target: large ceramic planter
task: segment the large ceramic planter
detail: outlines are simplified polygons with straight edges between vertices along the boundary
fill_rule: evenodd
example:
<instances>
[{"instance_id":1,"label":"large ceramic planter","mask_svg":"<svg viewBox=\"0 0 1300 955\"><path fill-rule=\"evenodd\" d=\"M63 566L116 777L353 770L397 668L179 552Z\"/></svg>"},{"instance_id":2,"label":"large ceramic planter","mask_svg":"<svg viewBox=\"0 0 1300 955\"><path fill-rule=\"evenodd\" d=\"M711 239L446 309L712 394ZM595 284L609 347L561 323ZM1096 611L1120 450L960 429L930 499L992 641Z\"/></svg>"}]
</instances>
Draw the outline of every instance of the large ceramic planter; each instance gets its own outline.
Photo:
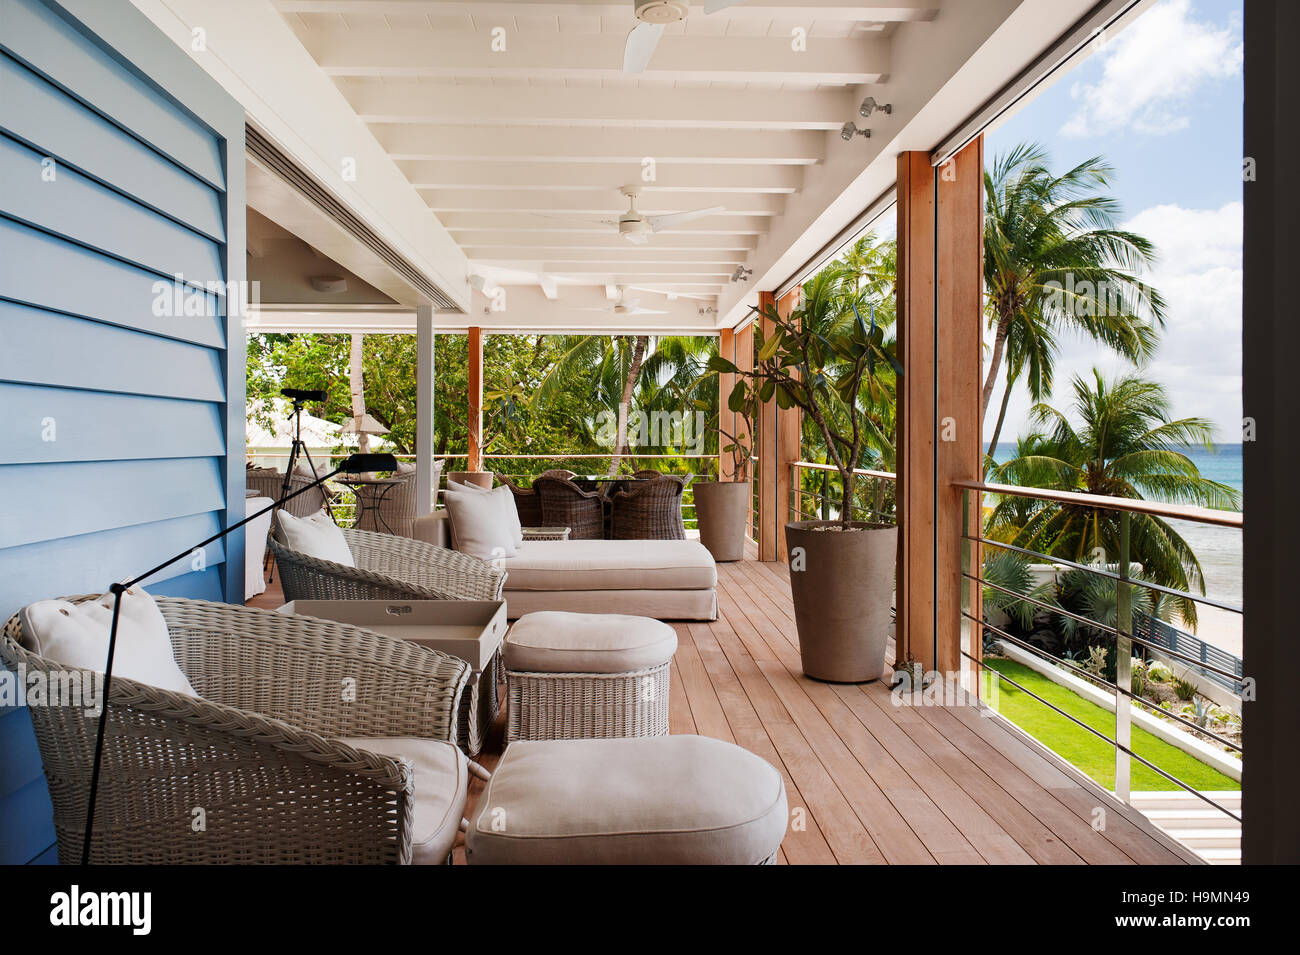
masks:
<instances>
[{"instance_id":1,"label":"large ceramic planter","mask_svg":"<svg viewBox=\"0 0 1300 955\"><path fill-rule=\"evenodd\" d=\"M700 539L718 563L743 560L747 525L752 504L752 490L749 482L696 481L691 484Z\"/></svg>"},{"instance_id":2,"label":"large ceramic planter","mask_svg":"<svg viewBox=\"0 0 1300 955\"><path fill-rule=\"evenodd\" d=\"M855 522L850 531L840 531L838 521L804 521L785 524L786 545L803 669L807 676L828 682L859 683L882 678L891 618L890 610L895 578L897 526Z\"/></svg>"}]
</instances>

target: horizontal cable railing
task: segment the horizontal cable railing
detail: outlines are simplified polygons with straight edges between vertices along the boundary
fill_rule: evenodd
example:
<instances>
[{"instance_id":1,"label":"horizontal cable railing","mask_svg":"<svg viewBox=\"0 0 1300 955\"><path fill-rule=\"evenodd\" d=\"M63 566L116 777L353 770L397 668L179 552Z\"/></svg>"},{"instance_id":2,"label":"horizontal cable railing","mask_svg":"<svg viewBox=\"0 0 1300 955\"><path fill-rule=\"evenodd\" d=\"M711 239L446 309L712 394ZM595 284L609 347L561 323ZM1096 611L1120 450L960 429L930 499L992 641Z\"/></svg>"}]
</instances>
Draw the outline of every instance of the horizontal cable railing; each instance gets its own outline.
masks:
<instances>
[{"instance_id":1,"label":"horizontal cable railing","mask_svg":"<svg viewBox=\"0 0 1300 955\"><path fill-rule=\"evenodd\" d=\"M1217 527L1242 528L1242 514L1192 506L972 481L955 481L963 496L961 615L972 638L960 654L978 669L1072 721L1115 748L1115 792L1124 802L1130 800L1132 760L1239 822L1240 815L1133 750L1132 737L1133 706L1190 733L1190 738L1212 743L1241 756L1242 742L1230 737L1232 723L1221 733L1209 725L1207 697L1194 706L1195 719L1156 704L1141 693L1146 671L1134 680L1134 651L1184 665L1183 687L1193 697L1204 688L1188 678L1198 675L1214 682L1217 688L1241 696L1243 676L1238 658L1158 619L1133 604L1140 590L1241 615L1241 606L1142 578L1139 564L1132 562L1133 520L1137 515L1180 520ZM1015 497L1115 514L1118 518L1118 552L1116 563L1084 563L1034 549L1034 540L1019 540L1013 527L1005 541L985 530L984 496ZM1114 737L1097 730L984 660L984 642L990 638L1040 661L1044 675L1059 670L1113 696L1115 717ZM1053 599L986 580L982 549L1015 554L1031 566L1049 567L1053 583L1058 573L1076 573L1114 583L1113 619L1098 620L1093 606L1066 608L1058 585ZM1080 625L1102 642L1089 645L1114 653L1114 676L1060 656L1028 638L1039 632L1012 634L1012 607L1027 612L1030 623L1058 618ZM978 596L989 592L1013 598L999 607L1008 621L1000 627L992 623Z\"/></svg>"},{"instance_id":2,"label":"horizontal cable railing","mask_svg":"<svg viewBox=\"0 0 1300 955\"><path fill-rule=\"evenodd\" d=\"M796 520L830 520L839 518L844 501L828 493L829 479L839 471L832 465L802 461L791 462L790 498L788 502L790 514ZM858 483L857 490L871 497L870 501L851 501L852 519L874 522L894 520L892 485L896 480L896 475L891 472L868 469L854 469L855 477L867 479ZM804 476L819 476L823 478L820 487L808 487Z\"/></svg>"},{"instance_id":3,"label":"horizontal cable railing","mask_svg":"<svg viewBox=\"0 0 1300 955\"><path fill-rule=\"evenodd\" d=\"M499 471L512 482L529 481L558 463L593 461L610 461L615 455L607 453L482 454L483 461L534 461L547 465L526 471ZM637 467L640 462L665 461L693 462L698 460L706 465L698 472L674 469L664 473L692 474L694 478L710 479L717 469L718 454L650 454L635 452L618 456L624 464L621 471ZM330 505L344 521L351 521L355 514L355 493L351 488L335 487ZM682 496L683 522L687 529L696 529L695 504L689 483ZM250 451L249 456L258 460L285 461L291 456L288 451ZM312 457L322 466L347 457L349 452L326 452ZM446 463L454 461L468 461L468 454L449 453L433 455L434 459ZM417 456L409 453L395 453L394 457L401 461L413 461Z\"/></svg>"}]
</instances>

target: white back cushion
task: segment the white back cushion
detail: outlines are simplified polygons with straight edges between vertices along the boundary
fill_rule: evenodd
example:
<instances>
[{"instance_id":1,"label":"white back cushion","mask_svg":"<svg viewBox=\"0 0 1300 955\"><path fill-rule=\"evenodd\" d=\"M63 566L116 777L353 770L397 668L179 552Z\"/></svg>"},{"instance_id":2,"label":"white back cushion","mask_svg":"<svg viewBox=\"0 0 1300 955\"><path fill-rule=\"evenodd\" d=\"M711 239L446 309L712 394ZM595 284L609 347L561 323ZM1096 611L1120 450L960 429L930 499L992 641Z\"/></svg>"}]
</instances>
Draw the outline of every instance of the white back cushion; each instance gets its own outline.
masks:
<instances>
[{"instance_id":1,"label":"white back cushion","mask_svg":"<svg viewBox=\"0 0 1300 955\"><path fill-rule=\"evenodd\" d=\"M491 490L462 491L450 486L444 493L444 500L450 521L453 547L457 550L485 560L515 556L523 537L510 488L504 486Z\"/></svg>"},{"instance_id":2,"label":"white back cushion","mask_svg":"<svg viewBox=\"0 0 1300 955\"><path fill-rule=\"evenodd\" d=\"M69 667L101 672L105 670L114 597L109 593L95 600L77 605L63 600L46 600L29 605L20 612L25 645L38 655ZM142 587L134 586L123 594L112 673L152 686L193 696L198 695L175 661L166 622L153 599Z\"/></svg>"},{"instance_id":3,"label":"white back cushion","mask_svg":"<svg viewBox=\"0 0 1300 955\"><path fill-rule=\"evenodd\" d=\"M513 493L504 485L491 489L476 485L452 481L448 479L448 490L482 494L497 495L510 504L508 508L503 505L504 516L510 525L516 547L524 542L522 527L514 501Z\"/></svg>"},{"instance_id":4,"label":"white back cushion","mask_svg":"<svg viewBox=\"0 0 1300 955\"><path fill-rule=\"evenodd\" d=\"M342 532L325 512L318 512L307 518L297 517L282 509L276 513L281 541L290 549L318 559L355 567L355 561Z\"/></svg>"}]
</instances>

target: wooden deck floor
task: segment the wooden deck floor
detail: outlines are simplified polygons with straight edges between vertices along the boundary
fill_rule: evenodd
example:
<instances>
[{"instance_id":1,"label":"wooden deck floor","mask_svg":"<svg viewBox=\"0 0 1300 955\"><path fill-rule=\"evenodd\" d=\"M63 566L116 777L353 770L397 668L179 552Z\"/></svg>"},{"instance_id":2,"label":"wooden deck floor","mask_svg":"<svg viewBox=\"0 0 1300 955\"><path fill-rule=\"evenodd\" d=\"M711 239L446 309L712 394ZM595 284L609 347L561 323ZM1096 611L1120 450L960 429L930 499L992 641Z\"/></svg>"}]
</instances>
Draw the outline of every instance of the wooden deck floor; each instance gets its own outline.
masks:
<instances>
[{"instance_id":1,"label":"wooden deck floor","mask_svg":"<svg viewBox=\"0 0 1300 955\"><path fill-rule=\"evenodd\" d=\"M720 566L720 619L713 623L674 623L679 639L671 681L671 732L708 735L739 744L770 761L784 776L793 817L779 857L782 864L1173 864L1200 860L1130 809L997 717L982 716L975 707L899 707L892 704L886 685L835 686L802 676L788 580L784 565L746 561ZM501 752L504 712L479 762L493 769ZM271 592L251 601L260 606L278 606L280 594ZM475 780L470 796L471 810L483 786ZM464 862L458 843L455 861Z\"/></svg>"}]
</instances>

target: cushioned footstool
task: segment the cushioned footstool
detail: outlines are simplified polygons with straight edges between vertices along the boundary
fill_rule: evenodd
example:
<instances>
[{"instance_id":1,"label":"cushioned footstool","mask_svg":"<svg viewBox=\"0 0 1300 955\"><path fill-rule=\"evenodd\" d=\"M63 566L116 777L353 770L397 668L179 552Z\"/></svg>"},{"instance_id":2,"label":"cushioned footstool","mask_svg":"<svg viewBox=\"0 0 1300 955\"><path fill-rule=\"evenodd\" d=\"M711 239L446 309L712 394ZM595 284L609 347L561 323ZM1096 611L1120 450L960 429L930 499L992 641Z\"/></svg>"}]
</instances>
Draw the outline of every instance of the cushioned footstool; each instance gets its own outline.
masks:
<instances>
[{"instance_id":1,"label":"cushioned footstool","mask_svg":"<svg viewBox=\"0 0 1300 955\"><path fill-rule=\"evenodd\" d=\"M785 833L788 813L782 776L769 762L733 744L707 737L678 736L639 739L518 741L509 745L480 800L466 835L466 858L470 864L759 864L773 862Z\"/></svg>"},{"instance_id":2,"label":"cushioned footstool","mask_svg":"<svg viewBox=\"0 0 1300 955\"><path fill-rule=\"evenodd\" d=\"M544 611L521 616L506 635L503 651L510 705L506 741L660 736L668 734L669 666L678 643L672 627L647 617Z\"/></svg>"}]
</instances>

